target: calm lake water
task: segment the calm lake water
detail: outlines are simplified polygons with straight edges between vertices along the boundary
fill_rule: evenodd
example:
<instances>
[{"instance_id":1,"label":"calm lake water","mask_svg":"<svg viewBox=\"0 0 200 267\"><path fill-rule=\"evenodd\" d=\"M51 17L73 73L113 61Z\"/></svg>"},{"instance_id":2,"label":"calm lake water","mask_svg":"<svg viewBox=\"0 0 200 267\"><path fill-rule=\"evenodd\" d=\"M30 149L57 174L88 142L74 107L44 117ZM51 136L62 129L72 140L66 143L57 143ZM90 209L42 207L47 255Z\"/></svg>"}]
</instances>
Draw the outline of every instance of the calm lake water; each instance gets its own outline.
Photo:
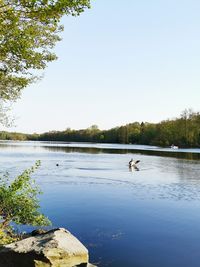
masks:
<instances>
[{"instance_id":1,"label":"calm lake water","mask_svg":"<svg viewBox=\"0 0 200 267\"><path fill-rule=\"evenodd\" d=\"M182 150L163 149L156 147L127 145L60 143L30 142L6 142L0 141L0 176L7 171L13 177L26 168L32 166L37 159L41 160L42 164L39 170L34 175L44 194L40 196L42 212L48 215L54 227L65 227L84 243L90 252L90 261L100 266L121 267L200 267L200 149ZM127 164L131 158L140 159L139 171L130 171Z\"/></svg>"}]
</instances>

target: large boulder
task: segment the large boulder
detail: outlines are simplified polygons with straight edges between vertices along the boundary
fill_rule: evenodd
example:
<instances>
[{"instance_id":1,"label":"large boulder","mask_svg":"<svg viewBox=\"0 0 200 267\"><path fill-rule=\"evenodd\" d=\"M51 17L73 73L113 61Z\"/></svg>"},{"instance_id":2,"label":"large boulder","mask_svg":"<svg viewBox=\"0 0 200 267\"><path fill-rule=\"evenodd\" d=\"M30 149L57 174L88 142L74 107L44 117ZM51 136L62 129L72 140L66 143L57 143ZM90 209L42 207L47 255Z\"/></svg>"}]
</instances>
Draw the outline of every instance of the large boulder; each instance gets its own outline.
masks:
<instances>
[{"instance_id":1,"label":"large boulder","mask_svg":"<svg viewBox=\"0 0 200 267\"><path fill-rule=\"evenodd\" d=\"M0 250L0 267L53 267L61 267L84 266L93 266L88 264L88 251L83 244L68 231L63 228L58 228L38 235L29 237L20 241L12 243L8 245L3 246Z\"/></svg>"}]
</instances>

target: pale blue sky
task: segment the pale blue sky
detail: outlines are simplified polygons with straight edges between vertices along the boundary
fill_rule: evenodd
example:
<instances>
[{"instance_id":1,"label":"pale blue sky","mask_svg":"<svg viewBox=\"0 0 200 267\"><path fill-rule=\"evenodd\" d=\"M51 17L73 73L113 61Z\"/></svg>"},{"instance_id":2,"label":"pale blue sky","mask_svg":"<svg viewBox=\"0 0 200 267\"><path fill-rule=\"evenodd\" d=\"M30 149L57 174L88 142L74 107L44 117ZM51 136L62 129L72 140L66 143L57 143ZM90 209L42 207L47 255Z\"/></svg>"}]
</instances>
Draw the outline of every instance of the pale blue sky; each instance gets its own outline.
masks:
<instances>
[{"instance_id":1,"label":"pale blue sky","mask_svg":"<svg viewBox=\"0 0 200 267\"><path fill-rule=\"evenodd\" d=\"M116 0L94 0L92 4L92 8L77 18L66 17L63 21L65 28L62 41L56 47L56 52L59 57L57 61L50 64L44 73L44 78L39 82L25 89L20 100L14 105L13 112L17 119L15 123L18 126L9 130L25 132L42 132L52 130L63 130L68 127L76 129L86 128L96 123L102 130L136 121L158 122L164 119L178 117L183 109L192 107L195 111L200 111L200 0L136 0L126 0L122 1Z\"/></svg>"}]
</instances>

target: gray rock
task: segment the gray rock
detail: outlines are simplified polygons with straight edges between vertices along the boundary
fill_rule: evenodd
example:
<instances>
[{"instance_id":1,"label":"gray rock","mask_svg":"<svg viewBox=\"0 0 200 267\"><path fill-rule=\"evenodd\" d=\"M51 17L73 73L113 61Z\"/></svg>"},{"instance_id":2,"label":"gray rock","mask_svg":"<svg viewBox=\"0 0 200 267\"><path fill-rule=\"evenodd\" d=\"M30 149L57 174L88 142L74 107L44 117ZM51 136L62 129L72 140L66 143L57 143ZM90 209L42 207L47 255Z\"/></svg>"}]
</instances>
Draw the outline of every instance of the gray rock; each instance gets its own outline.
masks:
<instances>
[{"instance_id":1,"label":"gray rock","mask_svg":"<svg viewBox=\"0 0 200 267\"><path fill-rule=\"evenodd\" d=\"M90 263L86 263L88 264L82 264L74 266L72 267L98 267Z\"/></svg>"},{"instance_id":2,"label":"gray rock","mask_svg":"<svg viewBox=\"0 0 200 267\"><path fill-rule=\"evenodd\" d=\"M34 236L3 246L0 250L0 267L53 267L61 267L84 266L92 267L94 265L89 265L88 260L88 251L82 243L69 232L63 228L59 228Z\"/></svg>"},{"instance_id":3,"label":"gray rock","mask_svg":"<svg viewBox=\"0 0 200 267\"><path fill-rule=\"evenodd\" d=\"M43 229L35 229L37 230L33 230L30 234L30 236L34 236L46 233L47 231Z\"/></svg>"}]
</instances>

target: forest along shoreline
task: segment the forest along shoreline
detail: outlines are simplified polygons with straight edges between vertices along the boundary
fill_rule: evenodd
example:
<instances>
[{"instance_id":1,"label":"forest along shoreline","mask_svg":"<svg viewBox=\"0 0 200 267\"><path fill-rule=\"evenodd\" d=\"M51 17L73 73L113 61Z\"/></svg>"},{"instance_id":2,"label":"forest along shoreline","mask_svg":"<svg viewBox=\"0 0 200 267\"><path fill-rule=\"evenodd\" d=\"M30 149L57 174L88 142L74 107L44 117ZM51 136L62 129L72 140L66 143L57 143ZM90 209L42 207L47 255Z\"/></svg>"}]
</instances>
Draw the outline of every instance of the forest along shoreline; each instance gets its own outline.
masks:
<instances>
[{"instance_id":1,"label":"forest along shoreline","mask_svg":"<svg viewBox=\"0 0 200 267\"><path fill-rule=\"evenodd\" d=\"M28 134L12 132L2 131L0 133L0 139L2 140L45 141L79 142L90 142L105 143L128 144L155 145L165 147L169 147L172 145L182 148L200 148L200 113L189 110L184 110L178 118L165 120L158 123L141 122L135 122L106 130L100 130L96 124L86 129L75 130L68 128L63 131L51 131L40 134Z\"/></svg>"}]
</instances>

